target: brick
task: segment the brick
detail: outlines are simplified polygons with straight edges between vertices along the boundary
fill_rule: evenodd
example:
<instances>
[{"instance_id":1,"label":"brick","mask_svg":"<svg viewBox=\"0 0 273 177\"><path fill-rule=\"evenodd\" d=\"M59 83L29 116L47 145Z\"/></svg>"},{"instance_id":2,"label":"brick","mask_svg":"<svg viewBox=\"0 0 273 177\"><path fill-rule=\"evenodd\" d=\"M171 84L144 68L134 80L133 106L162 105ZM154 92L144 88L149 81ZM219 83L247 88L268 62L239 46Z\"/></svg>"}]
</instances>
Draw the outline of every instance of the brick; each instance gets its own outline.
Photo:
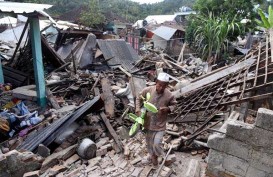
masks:
<instances>
[{"instance_id":1,"label":"brick","mask_svg":"<svg viewBox=\"0 0 273 177\"><path fill-rule=\"evenodd\" d=\"M87 168L90 168L94 166L98 165L101 160L101 159L100 155L99 157L96 157L92 159L88 160L88 164Z\"/></svg>"},{"instance_id":2,"label":"brick","mask_svg":"<svg viewBox=\"0 0 273 177\"><path fill-rule=\"evenodd\" d=\"M132 165L133 165L141 161L143 159L139 156L138 155L135 159L130 162Z\"/></svg>"},{"instance_id":3,"label":"brick","mask_svg":"<svg viewBox=\"0 0 273 177\"><path fill-rule=\"evenodd\" d=\"M246 176L247 177L267 177L268 176L267 173L266 173L263 171L262 171L250 166L247 171Z\"/></svg>"},{"instance_id":4,"label":"brick","mask_svg":"<svg viewBox=\"0 0 273 177\"><path fill-rule=\"evenodd\" d=\"M130 155L130 150L128 146L126 145L124 148L124 156L127 157Z\"/></svg>"},{"instance_id":5,"label":"brick","mask_svg":"<svg viewBox=\"0 0 273 177\"><path fill-rule=\"evenodd\" d=\"M81 172L80 173L80 169L76 169L71 172L65 175L67 177L74 177L78 176Z\"/></svg>"},{"instance_id":6,"label":"brick","mask_svg":"<svg viewBox=\"0 0 273 177\"><path fill-rule=\"evenodd\" d=\"M136 167L131 175L131 177L139 177L141 172L142 172L143 168L137 167L137 169Z\"/></svg>"},{"instance_id":7,"label":"brick","mask_svg":"<svg viewBox=\"0 0 273 177\"><path fill-rule=\"evenodd\" d=\"M224 169L222 165L223 163L224 157L223 153L220 152L212 149L209 150L208 160L208 164L207 173L210 174L214 175L215 176L219 176L219 173L222 171L224 171Z\"/></svg>"},{"instance_id":8,"label":"brick","mask_svg":"<svg viewBox=\"0 0 273 177\"><path fill-rule=\"evenodd\" d=\"M173 172L173 170L169 168L164 166L161 171L159 176L162 177L169 177ZM193 177L192 175L191 177Z\"/></svg>"},{"instance_id":9,"label":"brick","mask_svg":"<svg viewBox=\"0 0 273 177\"><path fill-rule=\"evenodd\" d=\"M141 172L140 177L147 177L151 171L152 170L152 166L145 166L144 170Z\"/></svg>"},{"instance_id":10,"label":"brick","mask_svg":"<svg viewBox=\"0 0 273 177\"><path fill-rule=\"evenodd\" d=\"M96 143L96 145L98 149L109 142L109 137L104 137L106 138L102 138L99 140L100 141Z\"/></svg>"},{"instance_id":11,"label":"brick","mask_svg":"<svg viewBox=\"0 0 273 177\"><path fill-rule=\"evenodd\" d=\"M126 165L127 167L128 161L126 160L124 160L120 163L118 163L118 167L122 169L125 169Z\"/></svg>"},{"instance_id":12,"label":"brick","mask_svg":"<svg viewBox=\"0 0 273 177\"><path fill-rule=\"evenodd\" d=\"M200 165L199 161L194 159L191 159L189 163L188 169L186 173L185 177L199 177L200 175L201 168Z\"/></svg>"},{"instance_id":13,"label":"brick","mask_svg":"<svg viewBox=\"0 0 273 177\"><path fill-rule=\"evenodd\" d=\"M38 170L39 171L28 172L23 175L23 177L39 177L40 171Z\"/></svg>"},{"instance_id":14,"label":"brick","mask_svg":"<svg viewBox=\"0 0 273 177\"><path fill-rule=\"evenodd\" d=\"M228 171L232 172L237 175L241 176L245 176L248 168L250 166L248 162L242 159L237 158L237 157L225 154L223 164L223 168L227 170Z\"/></svg>"},{"instance_id":15,"label":"brick","mask_svg":"<svg viewBox=\"0 0 273 177\"><path fill-rule=\"evenodd\" d=\"M58 164L60 159L65 160L72 156L75 152L77 145L72 145L74 146L70 146L70 147L63 150L57 153L54 153L47 157L44 161L42 165L41 171L42 173L46 170L51 167L53 167L53 166Z\"/></svg>"},{"instance_id":16,"label":"brick","mask_svg":"<svg viewBox=\"0 0 273 177\"><path fill-rule=\"evenodd\" d=\"M111 157L106 156L101 160L100 164L101 168L105 169L106 168L113 165L113 161L109 158Z\"/></svg>"},{"instance_id":17,"label":"brick","mask_svg":"<svg viewBox=\"0 0 273 177\"><path fill-rule=\"evenodd\" d=\"M111 174L111 177L121 177L124 172L124 170L120 169Z\"/></svg>"},{"instance_id":18,"label":"brick","mask_svg":"<svg viewBox=\"0 0 273 177\"><path fill-rule=\"evenodd\" d=\"M76 154L74 154L74 155L67 159L64 163L65 166L69 166L79 160L81 158Z\"/></svg>"},{"instance_id":19,"label":"brick","mask_svg":"<svg viewBox=\"0 0 273 177\"><path fill-rule=\"evenodd\" d=\"M252 166L260 170L264 171L268 173L273 173L273 154L269 154L264 152L256 151L254 150L252 154L252 159L250 163L251 165Z\"/></svg>"},{"instance_id":20,"label":"brick","mask_svg":"<svg viewBox=\"0 0 273 177\"><path fill-rule=\"evenodd\" d=\"M226 153L240 158L245 160L249 160L251 159L252 149L249 145L239 141L229 138L224 135L218 134L211 134L213 135L209 136L208 143L208 147L212 149Z\"/></svg>"},{"instance_id":21,"label":"brick","mask_svg":"<svg viewBox=\"0 0 273 177\"><path fill-rule=\"evenodd\" d=\"M102 145L101 149L107 149L107 151L111 151L113 148L111 144L107 144L103 146Z\"/></svg>"},{"instance_id":22,"label":"brick","mask_svg":"<svg viewBox=\"0 0 273 177\"><path fill-rule=\"evenodd\" d=\"M49 174L53 176L57 175L59 173L64 172L67 168L65 166L61 165L57 165L49 169Z\"/></svg>"},{"instance_id":23,"label":"brick","mask_svg":"<svg viewBox=\"0 0 273 177\"><path fill-rule=\"evenodd\" d=\"M270 110L263 108L259 108L258 110L255 126L259 127L263 129L265 129L269 131L273 131L273 111L271 110Z\"/></svg>"},{"instance_id":24,"label":"brick","mask_svg":"<svg viewBox=\"0 0 273 177\"><path fill-rule=\"evenodd\" d=\"M260 149L261 147L267 151L265 152L268 152L273 153L273 147L271 141L273 138L273 132L256 127L253 125L252 125L237 121L233 121L235 122L228 124L226 136L243 142L250 145L254 148L256 149Z\"/></svg>"},{"instance_id":25,"label":"brick","mask_svg":"<svg viewBox=\"0 0 273 177\"><path fill-rule=\"evenodd\" d=\"M111 166L113 167L109 167L105 169L104 170L105 174L109 174L117 170L119 168L115 167Z\"/></svg>"},{"instance_id":26,"label":"brick","mask_svg":"<svg viewBox=\"0 0 273 177\"><path fill-rule=\"evenodd\" d=\"M107 152L107 148L103 148L105 149L100 149L96 151L96 156L102 156L106 155L108 151Z\"/></svg>"}]
</instances>

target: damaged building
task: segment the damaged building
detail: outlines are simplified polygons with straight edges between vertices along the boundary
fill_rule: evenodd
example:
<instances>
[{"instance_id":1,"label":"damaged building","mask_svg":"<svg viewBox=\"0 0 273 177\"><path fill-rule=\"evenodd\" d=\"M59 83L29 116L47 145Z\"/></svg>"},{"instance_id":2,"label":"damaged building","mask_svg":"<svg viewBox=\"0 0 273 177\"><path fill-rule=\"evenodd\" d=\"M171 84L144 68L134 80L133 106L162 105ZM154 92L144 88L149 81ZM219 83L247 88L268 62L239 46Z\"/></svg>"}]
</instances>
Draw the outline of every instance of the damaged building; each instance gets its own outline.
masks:
<instances>
[{"instance_id":1,"label":"damaged building","mask_svg":"<svg viewBox=\"0 0 273 177\"><path fill-rule=\"evenodd\" d=\"M71 177L100 176L115 177L119 176L146 177L152 176L171 177L224 177L228 176L243 177L268 177L273 176L271 136L273 131L272 75L272 64L269 44L262 39L243 56L236 56L236 60L229 65L215 69L192 53L185 53L182 41L185 29L162 25L154 31L154 38L160 38L164 44L155 44L175 50L175 55L171 55L164 50L147 45L143 51L136 50L134 42L128 43L122 38L105 34L101 31L88 28L64 21L56 21L43 11L52 5L27 3L0 2L0 12L20 16L20 25L11 25L0 34L0 91L0 176L6 177L61 176ZM159 159L159 167L155 169L150 165L144 165L143 161L148 155L144 131L139 131L133 138L128 135L133 122L128 115L135 111L136 99L144 87L156 85L157 75L162 72L167 73L170 79L168 88L176 98L177 103L174 111L170 113L162 144L166 156Z\"/></svg>"}]
</instances>

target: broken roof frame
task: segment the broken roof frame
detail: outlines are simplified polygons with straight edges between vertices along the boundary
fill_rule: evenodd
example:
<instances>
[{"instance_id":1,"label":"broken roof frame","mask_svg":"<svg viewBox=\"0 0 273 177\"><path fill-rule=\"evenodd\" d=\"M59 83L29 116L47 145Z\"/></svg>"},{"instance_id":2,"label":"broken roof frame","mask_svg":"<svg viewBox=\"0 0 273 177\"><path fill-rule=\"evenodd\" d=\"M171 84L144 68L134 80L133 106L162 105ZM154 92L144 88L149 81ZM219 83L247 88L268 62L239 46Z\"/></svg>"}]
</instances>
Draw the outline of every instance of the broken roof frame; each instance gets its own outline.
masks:
<instances>
[{"instance_id":1,"label":"broken roof frame","mask_svg":"<svg viewBox=\"0 0 273 177\"><path fill-rule=\"evenodd\" d=\"M215 116L217 114L223 111L228 106L243 103L253 103L258 100L262 100L272 98L273 94L269 91L273 84L272 79L270 81L270 76L272 77L273 73L272 69L273 63L270 63L268 53L265 49L267 47L260 45L257 50L252 51L243 58L238 63L206 77L203 77L195 82L175 92L175 95L178 99L178 104L176 109L172 115L174 118L169 122L189 122L189 117L191 117L191 121L197 123L201 122L201 125L195 130L191 136L183 141L188 141L193 139L208 129L212 127L208 125ZM223 70L230 70L223 76ZM243 116L244 116L250 108L247 107ZM213 126L222 121L223 119L218 120ZM259 91L263 88L264 92ZM241 64L241 68L237 66ZM191 115L195 115L193 119ZM250 73L253 76L249 77Z\"/></svg>"},{"instance_id":2,"label":"broken roof frame","mask_svg":"<svg viewBox=\"0 0 273 177\"><path fill-rule=\"evenodd\" d=\"M46 106L46 98L45 83L44 72L42 56L41 41L40 29L39 24L39 16L48 17L49 19L49 16L42 10L52 7L52 5L44 4L25 3L9 2L0 2L0 13L22 14L23 15L28 17L30 22L30 32L32 47L33 58L34 58L33 62L34 66L35 82L37 86L36 89L37 94L38 98L37 100L39 105L43 107ZM4 78L2 70L2 65L0 65L1 69L0 70L0 82L4 84Z\"/></svg>"}]
</instances>

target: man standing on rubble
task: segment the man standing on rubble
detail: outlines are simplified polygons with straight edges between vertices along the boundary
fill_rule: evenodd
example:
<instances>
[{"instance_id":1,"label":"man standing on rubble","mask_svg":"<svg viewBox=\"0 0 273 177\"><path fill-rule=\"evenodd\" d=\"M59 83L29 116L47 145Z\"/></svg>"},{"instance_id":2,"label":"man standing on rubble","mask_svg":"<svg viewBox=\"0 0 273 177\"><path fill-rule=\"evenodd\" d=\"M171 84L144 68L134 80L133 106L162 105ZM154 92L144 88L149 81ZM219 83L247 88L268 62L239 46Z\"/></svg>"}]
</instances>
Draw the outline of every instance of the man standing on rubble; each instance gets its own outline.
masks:
<instances>
[{"instance_id":1,"label":"man standing on rubble","mask_svg":"<svg viewBox=\"0 0 273 177\"><path fill-rule=\"evenodd\" d=\"M167 117L168 113L174 110L174 108L176 101L174 97L170 91L166 88L169 82L169 75L166 73L159 73L157 78L156 85L154 86L147 87L142 90L138 96L136 100L136 113L139 117L141 113L141 108L143 101L141 96L146 97L146 93L147 95L148 91L151 95L149 102L156 106L159 112L155 114L147 111L144 121L144 127L146 131L146 139L147 147L149 154L148 162L152 162L153 165L156 166L158 165L158 156L165 156L164 150L162 148L162 141L164 133L166 129Z\"/></svg>"}]
</instances>

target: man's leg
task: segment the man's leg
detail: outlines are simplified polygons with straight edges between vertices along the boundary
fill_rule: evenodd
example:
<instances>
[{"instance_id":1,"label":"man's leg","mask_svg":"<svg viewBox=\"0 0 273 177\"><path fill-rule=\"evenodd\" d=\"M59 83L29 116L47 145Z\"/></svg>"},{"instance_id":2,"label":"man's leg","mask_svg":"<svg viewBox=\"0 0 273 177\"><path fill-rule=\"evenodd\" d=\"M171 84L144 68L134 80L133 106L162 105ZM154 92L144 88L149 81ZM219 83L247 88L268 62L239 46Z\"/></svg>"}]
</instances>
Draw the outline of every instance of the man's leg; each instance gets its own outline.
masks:
<instances>
[{"instance_id":1,"label":"man's leg","mask_svg":"<svg viewBox=\"0 0 273 177\"><path fill-rule=\"evenodd\" d=\"M158 131L160 132L156 132L154 138L153 149L156 156L160 156L164 157L165 155L164 151L162 147L162 144L163 136L165 132L163 131Z\"/></svg>"},{"instance_id":2,"label":"man's leg","mask_svg":"<svg viewBox=\"0 0 273 177\"><path fill-rule=\"evenodd\" d=\"M153 147L154 133L152 131L148 130L147 130L145 138L146 138L147 150L149 154L149 157L146 159L149 161L151 161L152 156L154 152L153 151Z\"/></svg>"}]
</instances>

